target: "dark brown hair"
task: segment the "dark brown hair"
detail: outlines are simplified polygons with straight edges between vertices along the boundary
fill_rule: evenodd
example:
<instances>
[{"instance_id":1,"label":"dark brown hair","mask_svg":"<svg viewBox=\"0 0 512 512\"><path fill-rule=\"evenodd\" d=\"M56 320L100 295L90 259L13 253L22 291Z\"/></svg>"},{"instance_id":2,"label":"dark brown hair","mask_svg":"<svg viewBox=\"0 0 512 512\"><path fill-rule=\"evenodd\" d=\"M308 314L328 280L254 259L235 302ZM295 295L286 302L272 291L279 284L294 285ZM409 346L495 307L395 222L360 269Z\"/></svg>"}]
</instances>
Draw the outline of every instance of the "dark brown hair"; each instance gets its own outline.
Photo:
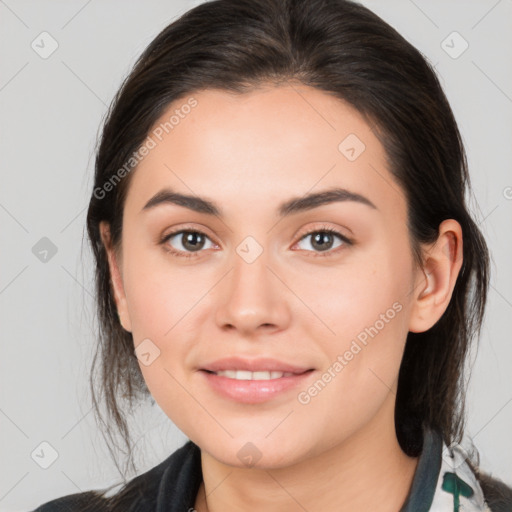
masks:
<instances>
[{"instance_id":1,"label":"dark brown hair","mask_svg":"<svg viewBox=\"0 0 512 512\"><path fill-rule=\"evenodd\" d=\"M433 327L424 333L409 333L400 370L395 412L397 438L407 455L418 455L422 447L421 425L438 429L447 443L462 440L465 421L463 367L473 337L478 337L483 319L489 280L489 256L487 246L466 205L466 194L471 192L465 152L456 121L435 72L425 57L388 24L362 5L346 0L216 0L198 5L162 30L145 50L115 96L105 121L96 159L94 185L87 216L87 228L96 264L97 311L99 318L99 340L91 374L91 387L96 415L113 443L112 426L120 430L131 457L128 425L120 400L130 407L140 399L150 397L138 365L131 334L121 327L112 292L106 252L100 237L99 222L104 220L110 223L113 245L120 248L124 200L135 168L105 193L106 185L135 153L170 103L204 89L215 88L242 94L262 85L299 82L344 100L364 116L386 151L390 171L407 196L411 250L418 265L422 264L421 244L437 240L439 223L448 218L459 222L463 232L463 263L447 310ZM120 503L141 490L129 485L114 498ZM100 413L98 396L105 402L107 413L106 420ZM95 369L100 371L98 395L95 390Z\"/></svg>"}]
</instances>

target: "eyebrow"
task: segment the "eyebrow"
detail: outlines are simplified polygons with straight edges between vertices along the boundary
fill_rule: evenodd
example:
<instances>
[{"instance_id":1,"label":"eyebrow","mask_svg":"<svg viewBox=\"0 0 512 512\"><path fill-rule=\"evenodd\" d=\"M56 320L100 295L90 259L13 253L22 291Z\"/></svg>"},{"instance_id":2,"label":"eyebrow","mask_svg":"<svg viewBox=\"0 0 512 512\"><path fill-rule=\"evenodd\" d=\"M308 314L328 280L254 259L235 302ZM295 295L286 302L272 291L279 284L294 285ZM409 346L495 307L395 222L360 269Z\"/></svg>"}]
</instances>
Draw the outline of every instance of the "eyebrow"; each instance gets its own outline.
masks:
<instances>
[{"instance_id":1,"label":"eyebrow","mask_svg":"<svg viewBox=\"0 0 512 512\"><path fill-rule=\"evenodd\" d=\"M373 209L378 210L374 203L364 196L350 191L343 188L332 188L321 192L307 194L305 196L293 198L281 204L278 209L278 216L285 217L300 212L337 202L344 202L349 201L363 204ZM178 193L168 188L164 188L155 194L144 206L141 211L145 211L153 209L158 206L168 204L172 204L184 207L199 213L215 216L223 218L222 212L220 207L210 200L196 196Z\"/></svg>"}]
</instances>

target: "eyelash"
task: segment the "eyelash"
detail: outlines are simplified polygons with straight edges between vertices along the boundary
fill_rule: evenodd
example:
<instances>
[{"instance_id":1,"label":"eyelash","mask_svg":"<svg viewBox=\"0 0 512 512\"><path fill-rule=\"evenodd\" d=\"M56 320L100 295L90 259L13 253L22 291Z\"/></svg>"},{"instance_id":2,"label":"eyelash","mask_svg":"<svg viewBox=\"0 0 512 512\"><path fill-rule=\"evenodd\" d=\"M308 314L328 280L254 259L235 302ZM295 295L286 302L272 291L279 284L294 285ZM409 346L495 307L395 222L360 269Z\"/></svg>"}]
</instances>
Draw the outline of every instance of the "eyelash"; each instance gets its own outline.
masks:
<instances>
[{"instance_id":1,"label":"eyelash","mask_svg":"<svg viewBox=\"0 0 512 512\"><path fill-rule=\"evenodd\" d=\"M201 231L193 229L180 229L167 234L159 242L167 252L177 257L190 258L198 257L201 251L185 253L182 251L178 251L168 246L167 243L169 239L178 234L188 233L199 234L209 238L206 234ZM299 242L311 235L319 233L325 233L334 235L341 239L345 245L351 246L354 242L340 233L336 230L326 226L307 232L300 237ZM328 250L323 253L316 253L314 257L329 257L343 249L344 245L334 249ZM315 251L306 251L310 253Z\"/></svg>"}]
</instances>

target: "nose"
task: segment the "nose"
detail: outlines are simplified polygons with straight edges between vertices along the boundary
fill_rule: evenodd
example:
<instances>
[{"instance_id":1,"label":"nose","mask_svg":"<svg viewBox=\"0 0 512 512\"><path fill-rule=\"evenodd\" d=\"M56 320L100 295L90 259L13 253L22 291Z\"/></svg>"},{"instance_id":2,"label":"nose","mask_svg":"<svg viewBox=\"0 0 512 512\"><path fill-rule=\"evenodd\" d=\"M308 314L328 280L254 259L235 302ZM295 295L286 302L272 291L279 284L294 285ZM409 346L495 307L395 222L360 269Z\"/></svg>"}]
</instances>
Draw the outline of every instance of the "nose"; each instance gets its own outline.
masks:
<instances>
[{"instance_id":1,"label":"nose","mask_svg":"<svg viewBox=\"0 0 512 512\"><path fill-rule=\"evenodd\" d=\"M264 331L270 333L286 329L290 322L290 308L289 301L292 294L285 284L284 276L280 276L272 267L269 254L264 250L253 262L237 253L233 255L231 268L220 284L218 305L215 313L217 325L224 331L231 330L237 332L238 336L243 336L249 338L257 336Z\"/></svg>"}]
</instances>

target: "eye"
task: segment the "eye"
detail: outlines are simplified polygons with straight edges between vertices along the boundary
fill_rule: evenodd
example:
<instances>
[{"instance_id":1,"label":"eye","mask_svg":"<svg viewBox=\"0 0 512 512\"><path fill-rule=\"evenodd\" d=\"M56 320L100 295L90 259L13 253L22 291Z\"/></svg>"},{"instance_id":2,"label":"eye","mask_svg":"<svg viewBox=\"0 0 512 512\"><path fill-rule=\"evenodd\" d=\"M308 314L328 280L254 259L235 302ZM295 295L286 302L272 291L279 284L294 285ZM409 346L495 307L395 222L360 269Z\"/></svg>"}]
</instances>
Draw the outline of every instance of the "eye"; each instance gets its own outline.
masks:
<instances>
[{"instance_id":1,"label":"eye","mask_svg":"<svg viewBox=\"0 0 512 512\"><path fill-rule=\"evenodd\" d=\"M160 244L164 245L165 250L175 256L189 258L198 256L202 249L212 248L215 244L211 240L205 233L197 230L185 230L181 229L167 234L160 240ZM337 253L347 245L353 245L353 241L349 239L334 229L327 227L322 228L311 231L302 236L297 245L311 237L310 245L314 250L308 252L316 252L315 257L321 257L330 256ZM338 238L341 242L333 248L334 238ZM207 248L207 240L211 245Z\"/></svg>"},{"instance_id":2,"label":"eye","mask_svg":"<svg viewBox=\"0 0 512 512\"><path fill-rule=\"evenodd\" d=\"M180 230L167 234L160 242L168 252L179 257L186 257L184 258L196 257L201 250L205 248L205 240L209 240L214 245L206 234L200 231L194 230ZM177 247L171 243L166 243L174 240L171 239L177 239L173 242L179 247Z\"/></svg>"},{"instance_id":3,"label":"eye","mask_svg":"<svg viewBox=\"0 0 512 512\"><path fill-rule=\"evenodd\" d=\"M315 252L317 251L321 253L314 256L327 257L339 252L339 247L342 247L346 245L353 245L352 241L334 229L327 227L323 227L323 228L308 232L300 239L299 243L310 238L311 240L309 244ZM338 245L333 248L338 250L332 250L335 237L342 241ZM325 253L327 254L320 254Z\"/></svg>"}]
</instances>

